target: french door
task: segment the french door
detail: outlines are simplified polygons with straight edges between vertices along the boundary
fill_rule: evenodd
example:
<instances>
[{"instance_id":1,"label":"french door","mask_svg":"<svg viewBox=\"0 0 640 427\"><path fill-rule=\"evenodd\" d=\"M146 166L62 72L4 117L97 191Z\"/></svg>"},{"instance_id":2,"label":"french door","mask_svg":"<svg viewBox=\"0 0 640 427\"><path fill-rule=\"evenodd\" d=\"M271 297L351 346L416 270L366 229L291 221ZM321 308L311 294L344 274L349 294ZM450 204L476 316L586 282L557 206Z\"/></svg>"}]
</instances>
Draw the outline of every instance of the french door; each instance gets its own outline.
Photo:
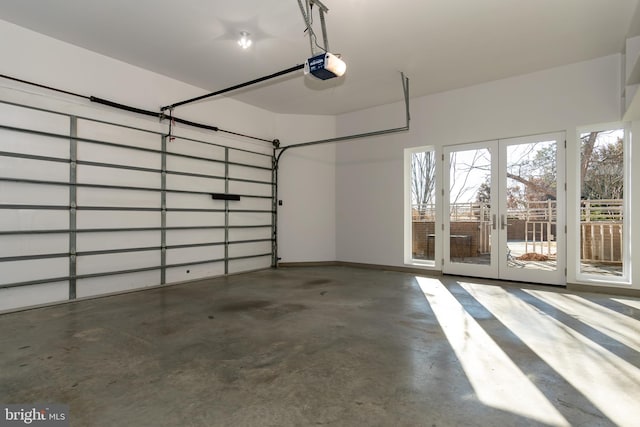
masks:
<instances>
[{"instance_id":1,"label":"french door","mask_svg":"<svg viewBox=\"0 0 640 427\"><path fill-rule=\"evenodd\" d=\"M444 169L443 273L551 284L563 284L565 280L565 221L564 134L558 133L450 146L444 149Z\"/></svg>"}]
</instances>

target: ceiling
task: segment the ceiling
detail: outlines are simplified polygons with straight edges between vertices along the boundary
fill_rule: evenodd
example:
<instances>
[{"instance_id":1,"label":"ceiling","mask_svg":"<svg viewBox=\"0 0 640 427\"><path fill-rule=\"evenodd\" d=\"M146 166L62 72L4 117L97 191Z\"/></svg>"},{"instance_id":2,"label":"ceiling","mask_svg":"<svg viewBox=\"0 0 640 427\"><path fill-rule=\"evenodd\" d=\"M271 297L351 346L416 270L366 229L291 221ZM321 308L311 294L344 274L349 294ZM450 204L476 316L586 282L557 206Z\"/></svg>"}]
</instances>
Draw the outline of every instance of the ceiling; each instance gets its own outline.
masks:
<instances>
[{"instance_id":1,"label":"ceiling","mask_svg":"<svg viewBox=\"0 0 640 427\"><path fill-rule=\"evenodd\" d=\"M625 38L640 34L637 0L321 0L329 9L326 20L330 52L341 54L348 67L345 77L326 81L304 77L301 71L226 94L235 99L279 113L337 114L402 100L400 71L410 77L411 97L435 93L594 58L623 51ZM73 0L1 0L0 18L7 21L120 60L203 88L203 93L219 90L301 64L312 54L297 0L111 0L107 1ZM236 44L241 30L251 33L254 44L244 51ZM321 34L316 13L316 33ZM180 100L166 100L169 104Z\"/></svg>"}]
</instances>

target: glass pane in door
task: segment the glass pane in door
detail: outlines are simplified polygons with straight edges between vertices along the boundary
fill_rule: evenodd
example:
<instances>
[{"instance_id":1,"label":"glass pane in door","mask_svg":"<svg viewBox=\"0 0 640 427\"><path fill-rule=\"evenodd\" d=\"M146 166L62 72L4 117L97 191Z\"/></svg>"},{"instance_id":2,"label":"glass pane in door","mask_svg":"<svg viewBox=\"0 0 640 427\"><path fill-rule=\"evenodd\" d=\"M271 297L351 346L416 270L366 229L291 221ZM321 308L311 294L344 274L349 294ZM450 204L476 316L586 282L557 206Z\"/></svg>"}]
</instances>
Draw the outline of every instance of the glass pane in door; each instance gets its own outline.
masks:
<instances>
[{"instance_id":1,"label":"glass pane in door","mask_svg":"<svg viewBox=\"0 0 640 427\"><path fill-rule=\"evenodd\" d=\"M505 254L507 267L513 269L557 270L557 243L556 238L558 234L557 215L557 141L540 141L510 145L506 147L506 190L504 195L506 204L500 215L500 227L507 230Z\"/></svg>"},{"instance_id":2,"label":"glass pane in door","mask_svg":"<svg viewBox=\"0 0 640 427\"><path fill-rule=\"evenodd\" d=\"M491 150L483 148L451 152L449 156L450 165L449 188L449 242L448 261L455 263L489 265L491 261L491 234L492 230L491 213Z\"/></svg>"}]
</instances>

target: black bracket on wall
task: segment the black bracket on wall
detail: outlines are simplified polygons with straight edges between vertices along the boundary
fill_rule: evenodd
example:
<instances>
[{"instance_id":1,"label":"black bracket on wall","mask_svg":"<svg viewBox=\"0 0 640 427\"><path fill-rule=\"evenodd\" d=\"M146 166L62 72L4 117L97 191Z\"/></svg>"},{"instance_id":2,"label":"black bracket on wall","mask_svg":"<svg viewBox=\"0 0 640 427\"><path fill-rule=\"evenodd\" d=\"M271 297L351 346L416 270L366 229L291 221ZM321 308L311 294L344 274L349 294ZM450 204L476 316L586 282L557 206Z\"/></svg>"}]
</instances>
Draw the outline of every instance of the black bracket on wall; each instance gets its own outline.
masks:
<instances>
[{"instance_id":1,"label":"black bracket on wall","mask_svg":"<svg viewBox=\"0 0 640 427\"><path fill-rule=\"evenodd\" d=\"M211 194L213 200L224 200L239 201L240 199L240 195L234 194L214 193Z\"/></svg>"}]
</instances>

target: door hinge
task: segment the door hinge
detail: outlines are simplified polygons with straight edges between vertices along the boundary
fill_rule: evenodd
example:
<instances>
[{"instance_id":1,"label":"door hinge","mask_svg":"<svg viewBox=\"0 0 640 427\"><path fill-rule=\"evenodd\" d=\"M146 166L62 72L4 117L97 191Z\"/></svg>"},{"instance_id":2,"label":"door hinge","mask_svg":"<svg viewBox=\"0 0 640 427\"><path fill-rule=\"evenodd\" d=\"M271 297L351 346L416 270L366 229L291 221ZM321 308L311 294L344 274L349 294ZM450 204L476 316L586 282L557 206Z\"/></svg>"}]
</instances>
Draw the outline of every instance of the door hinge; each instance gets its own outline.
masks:
<instances>
[{"instance_id":1,"label":"door hinge","mask_svg":"<svg viewBox=\"0 0 640 427\"><path fill-rule=\"evenodd\" d=\"M445 223L441 224L441 230L444 231L444 224Z\"/></svg>"},{"instance_id":2,"label":"door hinge","mask_svg":"<svg viewBox=\"0 0 640 427\"><path fill-rule=\"evenodd\" d=\"M567 275L567 269L565 266L564 271L565 278Z\"/></svg>"},{"instance_id":3,"label":"door hinge","mask_svg":"<svg viewBox=\"0 0 640 427\"><path fill-rule=\"evenodd\" d=\"M445 157L443 153L441 156L441 160L444 161L445 159Z\"/></svg>"},{"instance_id":4,"label":"door hinge","mask_svg":"<svg viewBox=\"0 0 640 427\"><path fill-rule=\"evenodd\" d=\"M564 143L564 147L566 150L567 146L567 142L565 139Z\"/></svg>"},{"instance_id":5,"label":"door hinge","mask_svg":"<svg viewBox=\"0 0 640 427\"><path fill-rule=\"evenodd\" d=\"M564 227L564 233L567 234L568 230L568 228L566 224Z\"/></svg>"},{"instance_id":6,"label":"door hinge","mask_svg":"<svg viewBox=\"0 0 640 427\"><path fill-rule=\"evenodd\" d=\"M444 258L442 258L441 261L441 266L444 266Z\"/></svg>"},{"instance_id":7,"label":"door hinge","mask_svg":"<svg viewBox=\"0 0 640 427\"><path fill-rule=\"evenodd\" d=\"M445 192L444 194L444 189L441 190L441 194L444 198Z\"/></svg>"}]
</instances>

